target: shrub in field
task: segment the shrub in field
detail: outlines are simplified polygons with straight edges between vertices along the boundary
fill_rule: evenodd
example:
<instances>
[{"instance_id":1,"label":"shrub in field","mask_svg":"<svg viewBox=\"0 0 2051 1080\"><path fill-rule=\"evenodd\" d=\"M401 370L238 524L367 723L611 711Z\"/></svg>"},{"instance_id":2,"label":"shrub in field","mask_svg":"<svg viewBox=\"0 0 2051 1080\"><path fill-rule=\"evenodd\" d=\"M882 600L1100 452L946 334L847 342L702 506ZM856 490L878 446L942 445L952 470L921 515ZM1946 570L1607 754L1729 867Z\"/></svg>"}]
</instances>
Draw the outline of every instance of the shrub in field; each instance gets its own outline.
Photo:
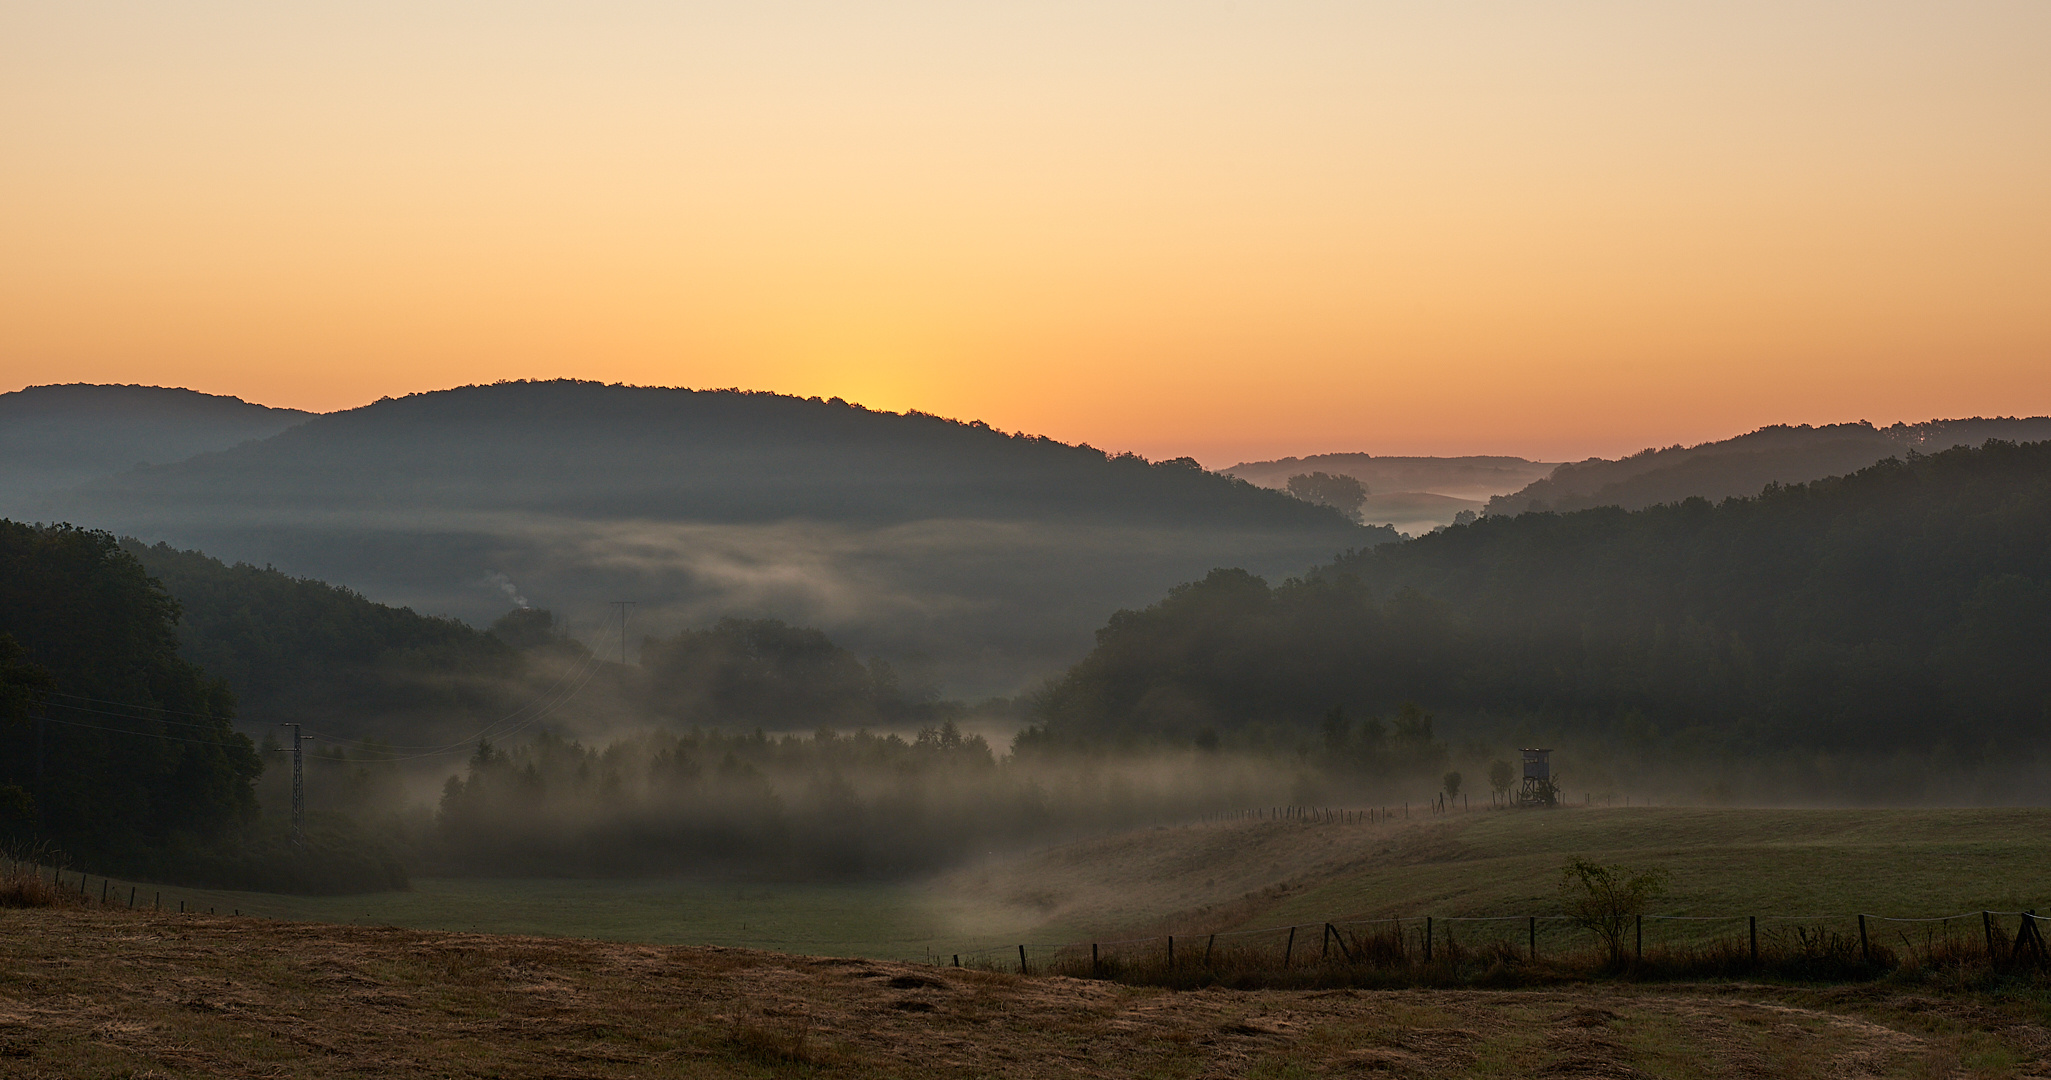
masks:
<instances>
[{"instance_id":1,"label":"shrub in field","mask_svg":"<svg viewBox=\"0 0 2051 1080\"><path fill-rule=\"evenodd\" d=\"M1612 964L1622 963L1625 938L1637 918L1643 915L1652 901L1664 895L1670 875L1661 869L1637 870L1619 865L1603 865L1576 856L1563 867L1559 890L1564 913L1577 925L1598 935Z\"/></svg>"}]
</instances>

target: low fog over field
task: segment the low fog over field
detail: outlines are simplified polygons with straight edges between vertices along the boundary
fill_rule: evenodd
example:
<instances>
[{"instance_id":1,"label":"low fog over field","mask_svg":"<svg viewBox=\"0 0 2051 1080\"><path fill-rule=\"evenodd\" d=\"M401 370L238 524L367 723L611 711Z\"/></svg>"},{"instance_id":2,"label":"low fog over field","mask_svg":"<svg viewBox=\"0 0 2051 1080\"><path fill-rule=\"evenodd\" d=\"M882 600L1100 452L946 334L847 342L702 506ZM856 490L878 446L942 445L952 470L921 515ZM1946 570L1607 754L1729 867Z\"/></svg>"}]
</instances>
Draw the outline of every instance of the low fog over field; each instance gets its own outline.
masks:
<instances>
[{"instance_id":1,"label":"low fog over field","mask_svg":"<svg viewBox=\"0 0 2051 1080\"><path fill-rule=\"evenodd\" d=\"M384 887L415 873L637 875L683 873L833 880L899 879L1065 839L1291 805L1366 808L1502 802L1519 783L1518 747L1549 746L1568 801L1807 805L2041 802L2051 640L2051 443L2001 443L1886 459L1851 474L1724 501L1484 516L1399 543L1335 510L1360 484L1316 469L1286 495L1176 461L1150 462L919 415L874 414L836 401L568 384L510 384L406 399L308 421L264 441L102 479L53 498L87 521L158 530L124 541L101 529L1 523L0 829L108 868L300 891ZM312 847L286 842L280 723L307 733ZM186 534L222 549L151 541Z\"/></svg>"}]
</instances>

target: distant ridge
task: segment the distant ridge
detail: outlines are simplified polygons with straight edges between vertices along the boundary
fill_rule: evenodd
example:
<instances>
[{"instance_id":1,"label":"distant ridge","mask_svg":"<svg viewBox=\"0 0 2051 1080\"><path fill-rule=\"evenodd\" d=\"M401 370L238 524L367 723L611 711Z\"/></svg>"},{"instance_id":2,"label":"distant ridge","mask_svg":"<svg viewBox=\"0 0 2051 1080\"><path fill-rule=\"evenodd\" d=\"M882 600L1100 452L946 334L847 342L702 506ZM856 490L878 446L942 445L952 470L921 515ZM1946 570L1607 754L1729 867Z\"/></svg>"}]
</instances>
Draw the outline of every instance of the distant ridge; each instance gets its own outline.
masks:
<instances>
[{"instance_id":1,"label":"distant ridge","mask_svg":"<svg viewBox=\"0 0 2051 1080\"><path fill-rule=\"evenodd\" d=\"M1612 505L1635 509L1697 497L1714 500L1758 494L1768 483L1800 483L1858 471L1886 458L1910 452L1933 453L1956 446L1978 445L1988 439L2032 442L2051 438L2051 417L1979 417L1877 427L1865 421L1826 425L1771 425L1737 437L1685 447L1651 448L1618 460L1595 458L1560 465L1548 476L1514 492L1489 499L1487 514L1513 514L1535 510L1560 512Z\"/></svg>"},{"instance_id":2,"label":"distant ridge","mask_svg":"<svg viewBox=\"0 0 2051 1080\"><path fill-rule=\"evenodd\" d=\"M915 412L887 413L840 401L756 392L635 387L568 381L500 383L418 394L312 418L264 441L101 478L36 503L34 513L346 586L381 602L486 624L505 612L516 589L596 639L607 600L637 599L635 635L708 625L722 616L771 617L823 629L861 654L878 655L957 694L1016 690L1081 654L1105 614L1220 564L1286 576L1345 551L1397 539L1392 530L1361 527L1331 510L1204 469L1189 459L1157 462Z\"/></svg>"},{"instance_id":3,"label":"distant ridge","mask_svg":"<svg viewBox=\"0 0 2051 1080\"><path fill-rule=\"evenodd\" d=\"M78 503L174 506L197 500L266 507L452 507L706 521L807 519L916 520L933 517L1176 519L1319 528L1345 525L1335 512L1204 469L1188 458L1159 462L917 412L885 413L842 401L750 391L641 387L560 380L507 382L415 394L316 417L274 440L94 483Z\"/></svg>"},{"instance_id":4,"label":"distant ridge","mask_svg":"<svg viewBox=\"0 0 2051 1080\"><path fill-rule=\"evenodd\" d=\"M1352 476L1376 494L1428 493L1466 500L1478 500L1513 491L1547 475L1558 463L1533 461L1515 456L1485 455L1446 457L1410 456L1383 456L1364 453L1330 453L1235 464L1221 471L1264 487L1281 488L1290 476L1315 471Z\"/></svg>"},{"instance_id":5,"label":"distant ridge","mask_svg":"<svg viewBox=\"0 0 2051 1080\"><path fill-rule=\"evenodd\" d=\"M164 464L277 434L315 414L254 404L232 396L212 395L180 388L135 385L63 384L34 386L0 395L0 514L12 511L23 497L49 492L129 469L138 464Z\"/></svg>"}]
</instances>

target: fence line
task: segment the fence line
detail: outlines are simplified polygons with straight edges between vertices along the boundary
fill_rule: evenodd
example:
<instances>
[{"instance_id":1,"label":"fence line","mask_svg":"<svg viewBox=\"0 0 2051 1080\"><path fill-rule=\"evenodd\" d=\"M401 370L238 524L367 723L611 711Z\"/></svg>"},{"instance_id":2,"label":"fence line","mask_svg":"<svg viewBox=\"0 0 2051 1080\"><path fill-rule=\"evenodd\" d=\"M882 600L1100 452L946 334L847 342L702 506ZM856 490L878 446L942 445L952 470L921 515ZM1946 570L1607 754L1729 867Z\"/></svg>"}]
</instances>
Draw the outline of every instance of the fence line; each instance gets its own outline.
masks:
<instances>
[{"instance_id":1,"label":"fence line","mask_svg":"<svg viewBox=\"0 0 2051 1080\"><path fill-rule=\"evenodd\" d=\"M1461 948L1452 936L1452 923L1523 923L1530 957L1536 959L1539 924L1573 923L1588 929L1589 920L1566 914L1476 916L1412 916L1291 923L1252 929L1099 941L1030 942L1012 946L995 946L952 954L958 967L963 957L976 958L1017 951L1021 972L1028 973L1028 956L1053 954L1054 961L1077 957L1088 948L1092 973L1119 959L1104 955L1109 948L1151 944L1160 947L1172 960L1177 940L1202 942L1203 963L1209 964L1219 940L1285 934L1284 967L1296 948L1298 931L1321 930L1320 960L1331 960L1330 944L1338 943L1340 957L1350 965L1357 963L1352 953L1361 940L1347 941L1342 929L1390 926L1401 945L1405 922L1420 933L1418 943L1424 963L1431 964L1434 940L1442 930L1446 948L1457 954ZM1612 917L1633 923L1632 959L1643 962L1643 922L1743 922L1751 927L1749 958L1755 966L1760 960L1758 924L1763 921L1818 924L1857 922L1857 951L1862 962L1874 964L1874 950L1867 931L1866 921L1906 924L1943 924L1980 917L1986 930L1986 956L1991 960L2029 960L2040 966L2051 966L2051 949L2047 949L2041 926L2051 920L2032 911L1985 910L1930 917L1884 916L1858 912L1805 915L1703 915L1625 914ZM2014 918L2021 921L2011 944L2008 932L1993 926L1993 918ZM1816 937L1801 936L1811 949L1822 947L1829 932L1819 924Z\"/></svg>"}]
</instances>

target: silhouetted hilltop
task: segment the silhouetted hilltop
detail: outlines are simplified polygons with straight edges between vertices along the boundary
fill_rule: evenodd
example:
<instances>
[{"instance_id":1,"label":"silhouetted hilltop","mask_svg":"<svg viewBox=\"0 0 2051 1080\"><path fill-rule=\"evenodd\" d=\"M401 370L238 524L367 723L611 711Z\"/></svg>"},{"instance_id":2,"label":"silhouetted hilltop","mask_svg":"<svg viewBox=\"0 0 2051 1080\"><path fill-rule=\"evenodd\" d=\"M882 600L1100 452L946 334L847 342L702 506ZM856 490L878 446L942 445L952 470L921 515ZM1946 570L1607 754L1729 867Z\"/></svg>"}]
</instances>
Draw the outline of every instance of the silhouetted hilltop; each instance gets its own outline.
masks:
<instances>
[{"instance_id":1,"label":"silhouetted hilltop","mask_svg":"<svg viewBox=\"0 0 2051 1080\"><path fill-rule=\"evenodd\" d=\"M918 413L876 412L843 402L734 391L697 391L563 381L506 383L421 394L318 417L259 443L98 480L41 502L35 512L349 587L377 600L487 623L523 592L589 638L612 634L605 602L635 599L633 636L704 626L730 615L821 627L862 655L887 657L910 681L934 680L956 693L1008 692L1080 654L1104 614L1220 562L1289 574L1345 550L1396 539L1390 530L1358 527L1335 512L1181 461L1155 462Z\"/></svg>"},{"instance_id":2,"label":"silhouetted hilltop","mask_svg":"<svg viewBox=\"0 0 2051 1080\"><path fill-rule=\"evenodd\" d=\"M0 395L0 513L14 512L21 499L127 470L138 464L162 464L228 448L248 440L266 438L305 420L311 413L256 405L234 397L203 394L186 389L129 385L66 384L31 387Z\"/></svg>"},{"instance_id":3,"label":"silhouetted hilltop","mask_svg":"<svg viewBox=\"0 0 2051 1080\"><path fill-rule=\"evenodd\" d=\"M1187 458L1158 463L924 414L878 412L847 403L765 393L636 387L557 381L504 383L419 394L318 417L280 437L199 460L166 465L94 483L78 502L169 505L207 503L338 509L389 509L403 506L725 522L812 519L883 521L962 517L1171 521L1326 529L1345 524L1333 512L1203 469Z\"/></svg>"},{"instance_id":4,"label":"silhouetted hilltop","mask_svg":"<svg viewBox=\"0 0 2051 1080\"><path fill-rule=\"evenodd\" d=\"M1910 450L1926 453L1996 439L2030 441L2051 438L2051 417L1942 420L1877 428L1866 422L1813 426L1773 425L1730 439L1696 445L1649 449L1619 460L1594 458L1560 465L1551 475L1517 491L1490 499L1487 514L1511 514L1540 510L1567 511L1610 505L1633 509L1695 497L1718 499L1756 494L1770 483L1800 483L1855 471Z\"/></svg>"}]
</instances>

